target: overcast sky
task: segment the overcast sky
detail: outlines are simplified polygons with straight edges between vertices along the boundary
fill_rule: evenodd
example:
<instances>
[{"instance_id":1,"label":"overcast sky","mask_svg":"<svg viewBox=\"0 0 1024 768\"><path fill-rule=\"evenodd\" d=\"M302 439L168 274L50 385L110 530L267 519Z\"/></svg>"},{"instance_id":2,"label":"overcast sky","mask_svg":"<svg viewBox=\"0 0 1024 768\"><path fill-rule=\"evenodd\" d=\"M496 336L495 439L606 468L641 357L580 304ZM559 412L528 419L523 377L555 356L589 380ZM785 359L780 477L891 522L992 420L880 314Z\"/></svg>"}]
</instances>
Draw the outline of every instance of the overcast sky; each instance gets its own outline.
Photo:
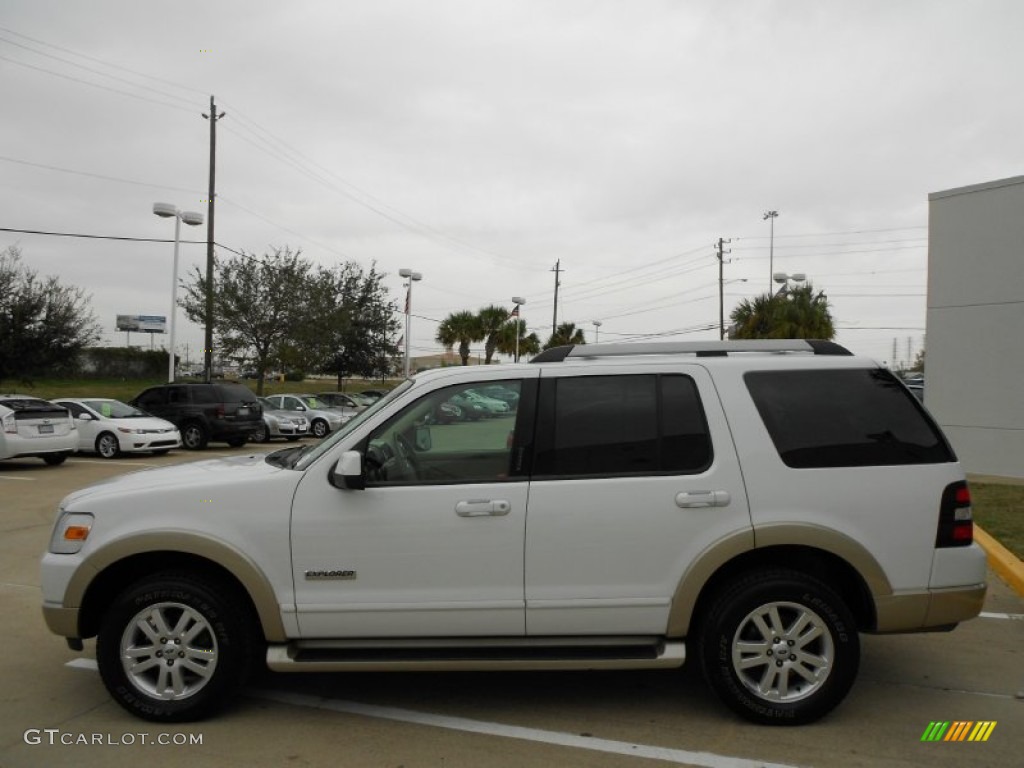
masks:
<instances>
[{"instance_id":1,"label":"overcast sky","mask_svg":"<svg viewBox=\"0 0 1024 768\"><path fill-rule=\"evenodd\" d=\"M325 265L351 260L383 270L398 308L403 294L400 267L422 272L413 294L413 354L434 353L437 322L451 312L527 297L522 317L544 340L552 329L555 261L563 268L558 317L610 341L645 336L689 341L718 338L717 239L731 239L724 310L769 288L770 226L763 213L775 209L774 271L803 272L830 297L840 341L856 352L899 364L922 346L925 330L928 193L1024 174L1023 4L1017 0L673 0L383 0L287 3L4 0L0 17L0 228L145 238L172 238L173 224L150 213L157 200L206 213L210 94L228 115L218 123L216 241L255 254L286 245ZM0 231L0 248L17 244L29 266L86 289L109 344L125 343L114 327L115 314L169 314L172 252L170 244L57 237ZM202 329L179 316L180 352L201 357ZM180 274L205 261L205 245L185 245ZM183 238L205 240L205 227L183 227Z\"/></svg>"}]
</instances>

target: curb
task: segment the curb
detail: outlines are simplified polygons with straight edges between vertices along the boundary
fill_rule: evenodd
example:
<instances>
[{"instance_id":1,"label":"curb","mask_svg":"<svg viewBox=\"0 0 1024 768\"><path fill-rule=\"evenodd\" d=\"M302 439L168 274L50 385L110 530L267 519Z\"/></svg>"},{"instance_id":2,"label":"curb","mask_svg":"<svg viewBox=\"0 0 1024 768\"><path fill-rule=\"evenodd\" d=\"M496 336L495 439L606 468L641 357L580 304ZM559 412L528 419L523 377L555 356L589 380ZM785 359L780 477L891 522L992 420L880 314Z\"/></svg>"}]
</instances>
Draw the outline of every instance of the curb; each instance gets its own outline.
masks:
<instances>
[{"instance_id":1,"label":"curb","mask_svg":"<svg viewBox=\"0 0 1024 768\"><path fill-rule=\"evenodd\" d=\"M974 539L983 549L986 553L989 566L1019 595L1024 596L1024 563L998 541L976 524L974 524Z\"/></svg>"}]
</instances>

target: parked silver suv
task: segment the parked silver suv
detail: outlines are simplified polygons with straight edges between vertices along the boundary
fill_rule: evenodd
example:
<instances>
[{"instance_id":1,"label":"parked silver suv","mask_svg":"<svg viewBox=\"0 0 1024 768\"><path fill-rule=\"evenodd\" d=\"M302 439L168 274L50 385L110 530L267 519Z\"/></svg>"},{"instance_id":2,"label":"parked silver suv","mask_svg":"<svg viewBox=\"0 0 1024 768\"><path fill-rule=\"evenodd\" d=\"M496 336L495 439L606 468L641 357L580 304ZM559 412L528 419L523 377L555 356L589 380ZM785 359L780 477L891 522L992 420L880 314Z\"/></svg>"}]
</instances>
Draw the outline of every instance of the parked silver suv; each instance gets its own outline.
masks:
<instances>
[{"instance_id":1,"label":"parked silver suv","mask_svg":"<svg viewBox=\"0 0 1024 768\"><path fill-rule=\"evenodd\" d=\"M671 668L693 655L714 692L733 710L754 723L800 724L821 718L844 698L858 674L860 633L945 630L979 613L985 593L985 557L973 542L970 497L962 469L932 418L892 373L829 342L784 341L574 346L547 350L529 364L440 369L416 375L319 444L131 474L73 493L62 502L42 568L43 610L50 628L76 648L95 635L98 666L112 697L139 717L165 722L198 719L218 710L237 691L256 657L278 671ZM517 395L517 409L487 419L438 421L438 409L462 393L493 386Z\"/></svg>"}]
</instances>

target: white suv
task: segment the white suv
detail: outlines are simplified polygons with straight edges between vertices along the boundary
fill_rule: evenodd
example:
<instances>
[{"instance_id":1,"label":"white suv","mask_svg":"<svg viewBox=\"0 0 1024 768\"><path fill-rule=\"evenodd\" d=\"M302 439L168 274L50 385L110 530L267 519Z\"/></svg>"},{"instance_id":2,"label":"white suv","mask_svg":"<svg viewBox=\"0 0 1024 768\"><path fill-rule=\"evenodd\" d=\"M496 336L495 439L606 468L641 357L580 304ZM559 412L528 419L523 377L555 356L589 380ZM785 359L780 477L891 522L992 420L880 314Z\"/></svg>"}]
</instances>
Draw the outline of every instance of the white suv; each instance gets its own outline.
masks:
<instances>
[{"instance_id":1,"label":"white suv","mask_svg":"<svg viewBox=\"0 0 1024 768\"><path fill-rule=\"evenodd\" d=\"M320 444L139 472L74 493L62 502L42 571L44 613L50 628L77 649L93 635L102 678L116 701L140 717L167 722L201 718L227 702L257 658L279 671L458 669L575 669L679 667L689 652L721 699L740 715L760 723L796 724L814 721L837 705L853 685L859 662L859 633L941 630L978 615L985 593L985 557L972 540L970 498L962 469L933 420L893 374L828 342L780 341L575 346L548 350L529 364L439 369L415 376ZM518 395L517 411L481 421L438 423L437 410L460 392L495 384Z\"/></svg>"}]
</instances>

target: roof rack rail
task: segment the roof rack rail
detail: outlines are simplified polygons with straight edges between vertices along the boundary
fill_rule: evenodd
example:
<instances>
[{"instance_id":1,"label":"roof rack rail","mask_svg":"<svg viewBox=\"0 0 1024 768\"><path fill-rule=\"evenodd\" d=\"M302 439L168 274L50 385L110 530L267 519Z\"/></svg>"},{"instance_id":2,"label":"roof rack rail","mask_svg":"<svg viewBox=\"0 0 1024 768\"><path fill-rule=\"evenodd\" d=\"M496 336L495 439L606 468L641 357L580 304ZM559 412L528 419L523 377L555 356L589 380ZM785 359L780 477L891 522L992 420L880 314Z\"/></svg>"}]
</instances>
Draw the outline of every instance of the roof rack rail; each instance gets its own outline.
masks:
<instances>
[{"instance_id":1,"label":"roof rack rail","mask_svg":"<svg viewBox=\"0 0 1024 768\"><path fill-rule=\"evenodd\" d=\"M587 344L557 346L544 351L530 360L534 363L560 362L568 358L575 359L645 355L691 354L700 357L715 357L741 353L759 353L763 354L798 353L821 355L852 356L851 352L843 346L827 340L779 339L759 340L710 341L702 342L658 342Z\"/></svg>"}]
</instances>

